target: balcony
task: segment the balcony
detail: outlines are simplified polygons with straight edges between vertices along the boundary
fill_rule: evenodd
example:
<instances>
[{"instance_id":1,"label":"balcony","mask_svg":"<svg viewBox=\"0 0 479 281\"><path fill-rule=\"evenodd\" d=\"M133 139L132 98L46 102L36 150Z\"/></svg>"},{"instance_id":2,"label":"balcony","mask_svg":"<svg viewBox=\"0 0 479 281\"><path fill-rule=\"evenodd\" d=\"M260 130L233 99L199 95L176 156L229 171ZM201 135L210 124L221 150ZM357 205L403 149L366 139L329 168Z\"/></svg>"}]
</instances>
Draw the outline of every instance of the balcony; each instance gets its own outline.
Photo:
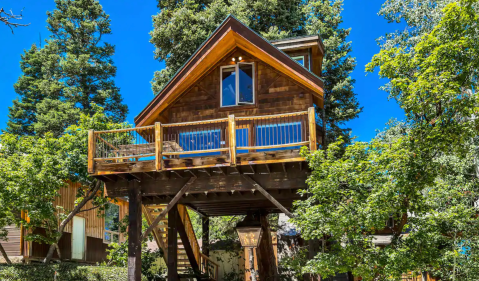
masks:
<instances>
[{"instance_id":1,"label":"balcony","mask_svg":"<svg viewBox=\"0 0 479 281\"><path fill-rule=\"evenodd\" d=\"M227 118L193 122L165 124L160 122L150 126L106 131L89 131L88 172L93 175L102 175L127 173L131 174L152 172L211 168L216 167L234 167L244 165L266 164L304 161L299 152L302 146L307 146L312 150L316 150L321 131L315 121L314 107L306 111L275 115L236 117L230 114Z\"/></svg>"}]
</instances>

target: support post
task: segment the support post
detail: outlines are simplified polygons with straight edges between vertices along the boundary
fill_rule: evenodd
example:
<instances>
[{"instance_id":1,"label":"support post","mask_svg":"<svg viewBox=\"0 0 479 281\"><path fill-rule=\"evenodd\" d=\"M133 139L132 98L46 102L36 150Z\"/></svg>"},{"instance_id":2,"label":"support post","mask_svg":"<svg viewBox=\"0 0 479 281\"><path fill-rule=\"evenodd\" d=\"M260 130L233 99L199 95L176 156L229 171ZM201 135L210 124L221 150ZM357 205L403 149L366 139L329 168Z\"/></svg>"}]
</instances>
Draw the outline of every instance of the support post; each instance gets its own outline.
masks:
<instances>
[{"instance_id":1,"label":"support post","mask_svg":"<svg viewBox=\"0 0 479 281\"><path fill-rule=\"evenodd\" d=\"M209 256L210 245L209 244L209 225L210 221L209 217L202 217L202 234L203 232L202 239L202 254L206 255L204 256Z\"/></svg>"},{"instance_id":2,"label":"support post","mask_svg":"<svg viewBox=\"0 0 479 281\"><path fill-rule=\"evenodd\" d=\"M178 255L177 254L178 248L177 237L178 235L177 222L179 218L177 205L175 204L168 213L168 245L167 250L168 254L167 265L168 272L167 281L178 281L177 260Z\"/></svg>"},{"instance_id":3,"label":"support post","mask_svg":"<svg viewBox=\"0 0 479 281\"><path fill-rule=\"evenodd\" d=\"M314 107L309 107L311 108L308 108L309 133L310 149L311 152L317 150L317 141L316 124L316 120L315 111Z\"/></svg>"},{"instance_id":4,"label":"support post","mask_svg":"<svg viewBox=\"0 0 479 281\"><path fill-rule=\"evenodd\" d=\"M163 166L162 164L163 140L163 128L161 122L156 122L155 125L155 151L156 153L155 158L155 162L156 170L158 171L162 170Z\"/></svg>"},{"instance_id":5,"label":"support post","mask_svg":"<svg viewBox=\"0 0 479 281\"><path fill-rule=\"evenodd\" d=\"M263 229L263 233L258 249L257 247L258 268L260 280L279 281L279 276L278 269L276 261L277 260L275 255L273 246L272 241L272 237L268 220L267 213L261 212L260 217L261 225Z\"/></svg>"},{"instance_id":6,"label":"support post","mask_svg":"<svg viewBox=\"0 0 479 281\"><path fill-rule=\"evenodd\" d=\"M230 165L234 167L235 165L236 167L236 133L235 116L233 115L229 115L228 118L228 134L229 138L230 154Z\"/></svg>"},{"instance_id":7,"label":"support post","mask_svg":"<svg viewBox=\"0 0 479 281\"><path fill-rule=\"evenodd\" d=\"M249 252L249 261L250 271L251 281L256 281L256 274L254 266L254 251L252 247L250 247L248 248Z\"/></svg>"},{"instance_id":8,"label":"support post","mask_svg":"<svg viewBox=\"0 0 479 281\"><path fill-rule=\"evenodd\" d=\"M95 138L94 130L89 130L88 133L88 173L94 173L94 158L96 149L96 145Z\"/></svg>"},{"instance_id":9,"label":"support post","mask_svg":"<svg viewBox=\"0 0 479 281\"><path fill-rule=\"evenodd\" d=\"M142 216L141 208L142 204L142 200L141 193L138 182L136 180L130 181L128 193L129 193L129 216L128 239L128 281L141 281L141 244Z\"/></svg>"}]
</instances>

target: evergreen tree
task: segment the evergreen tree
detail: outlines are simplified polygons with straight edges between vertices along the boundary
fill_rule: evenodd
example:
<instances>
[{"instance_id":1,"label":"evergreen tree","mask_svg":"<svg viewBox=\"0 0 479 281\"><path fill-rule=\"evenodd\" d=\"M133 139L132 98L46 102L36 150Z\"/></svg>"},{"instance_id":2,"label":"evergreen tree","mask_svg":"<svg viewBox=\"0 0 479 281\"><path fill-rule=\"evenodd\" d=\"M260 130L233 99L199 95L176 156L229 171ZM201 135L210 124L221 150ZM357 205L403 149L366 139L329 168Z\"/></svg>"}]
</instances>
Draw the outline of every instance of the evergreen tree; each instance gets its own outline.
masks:
<instances>
[{"instance_id":1,"label":"evergreen tree","mask_svg":"<svg viewBox=\"0 0 479 281\"><path fill-rule=\"evenodd\" d=\"M321 36L326 47L326 55L323 66L323 71L325 82L325 110L320 115L328 135L327 140L332 141L341 135L348 136L350 130L343 127L346 122L357 117L361 110L355 96L353 89L354 80L349 77L355 66L355 59L350 56L351 46L346 40L350 29L340 29L342 5L342 0L312 0L308 1L268 0L248 0L226 1L222 0L200 1L187 0L183 1L164 1L160 0L158 6L161 11L154 18L154 29L151 33L151 41L156 47L155 58L161 61L165 61L166 68L156 72L152 84L153 93L157 94L172 76L230 13L267 39L279 39L287 37L316 34Z\"/></svg>"},{"instance_id":2,"label":"evergreen tree","mask_svg":"<svg viewBox=\"0 0 479 281\"><path fill-rule=\"evenodd\" d=\"M116 68L113 63L114 46L102 41L103 36L111 33L109 16L104 12L102 7L97 0L56 0L56 9L52 12L48 12L47 27L51 34L44 48L33 47L23 55L21 63L23 74L14 86L19 98L10 109L8 126L6 132L21 134L41 134L50 131L57 135L61 134L66 127L77 122L79 118L79 112L92 115L97 107L92 107L92 102L104 108L106 114L115 122L120 122L124 120L128 111L126 105L122 104L122 98L113 80L116 74Z\"/></svg>"}]
</instances>

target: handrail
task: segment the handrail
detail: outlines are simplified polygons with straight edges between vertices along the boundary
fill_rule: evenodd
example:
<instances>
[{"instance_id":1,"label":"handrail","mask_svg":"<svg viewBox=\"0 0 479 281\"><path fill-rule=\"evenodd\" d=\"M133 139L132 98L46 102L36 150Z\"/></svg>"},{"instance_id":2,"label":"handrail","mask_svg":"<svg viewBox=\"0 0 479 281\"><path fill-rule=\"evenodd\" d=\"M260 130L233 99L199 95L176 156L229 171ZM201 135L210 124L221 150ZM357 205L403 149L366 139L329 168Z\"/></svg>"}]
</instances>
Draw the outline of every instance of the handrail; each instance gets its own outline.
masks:
<instances>
[{"instance_id":1,"label":"handrail","mask_svg":"<svg viewBox=\"0 0 479 281\"><path fill-rule=\"evenodd\" d=\"M177 123L163 124L164 127L176 127L181 126L198 125L209 124L227 122L228 120L227 118L223 118L221 119L214 119L201 121L183 122Z\"/></svg>"},{"instance_id":2,"label":"handrail","mask_svg":"<svg viewBox=\"0 0 479 281\"><path fill-rule=\"evenodd\" d=\"M268 119L286 117L290 117L303 115L307 115L308 113L308 111L300 111L302 112L287 113L271 115L252 116L236 117L236 120L254 120L254 119L258 120L263 119Z\"/></svg>"},{"instance_id":3,"label":"handrail","mask_svg":"<svg viewBox=\"0 0 479 281\"><path fill-rule=\"evenodd\" d=\"M112 130L100 131L95 131L95 134L112 133L123 132L132 131L143 130L150 129L154 128L154 125L150 125L148 126L136 127L132 128L116 129Z\"/></svg>"}]
</instances>

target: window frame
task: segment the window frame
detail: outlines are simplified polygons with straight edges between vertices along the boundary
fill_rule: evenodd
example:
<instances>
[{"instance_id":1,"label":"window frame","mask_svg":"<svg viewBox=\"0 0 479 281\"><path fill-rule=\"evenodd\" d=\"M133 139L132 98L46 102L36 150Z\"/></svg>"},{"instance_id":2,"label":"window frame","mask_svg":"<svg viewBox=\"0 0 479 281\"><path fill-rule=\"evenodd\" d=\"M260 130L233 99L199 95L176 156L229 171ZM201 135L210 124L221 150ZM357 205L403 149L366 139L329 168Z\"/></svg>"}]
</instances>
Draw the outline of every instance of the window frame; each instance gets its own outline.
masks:
<instances>
[{"instance_id":1,"label":"window frame","mask_svg":"<svg viewBox=\"0 0 479 281\"><path fill-rule=\"evenodd\" d=\"M306 68L305 65L306 60L305 59L305 55L299 55L301 56L297 56L291 57L293 60L299 64L300 64L297 60L297 59L302 58L303 62L302 66L305 68Z\"/></svg>"},{"instance_id":2,"label":"window frame","mask_svg":"<svg viewBox=\"0 0 479 281\"><path fill-rule=\"evenodd\" d=\"M255 94L256 96L256 83L255 62L239 62L237 64L231 65L220 66L220 108L224 108L242 106L246 106L255 105L256 99ZM252 65L252 86L253 84L252 95L253 99L251 103L239 103L239 67L242 64ZM235 105L223 105L223 69L227 69L230 68L235 68Z\"/></svg>"},{"instance_id":3,"label":"window frame","mask_svg":"<svg viewBox=\"0 0 479 281\"><path fill-rule=\"evenodd\" d=\"M107 230L106 227L106 213L105 216L103 228L103 242L107 244L109 244L113 242L113 235L117 235L118 237L118 242L114 242L118 244L122 241L120 241L121 237L120 229L118 229L118 231ZM121 214L121 206L117 204L111 203L113 202L108 202L108 204L114 205L118 207L118 218L120 222L121 220L120 216ZM110 241L106 240L105 236L106 236L107 232L110 236Z\"/></svg>"}]
</instances>

